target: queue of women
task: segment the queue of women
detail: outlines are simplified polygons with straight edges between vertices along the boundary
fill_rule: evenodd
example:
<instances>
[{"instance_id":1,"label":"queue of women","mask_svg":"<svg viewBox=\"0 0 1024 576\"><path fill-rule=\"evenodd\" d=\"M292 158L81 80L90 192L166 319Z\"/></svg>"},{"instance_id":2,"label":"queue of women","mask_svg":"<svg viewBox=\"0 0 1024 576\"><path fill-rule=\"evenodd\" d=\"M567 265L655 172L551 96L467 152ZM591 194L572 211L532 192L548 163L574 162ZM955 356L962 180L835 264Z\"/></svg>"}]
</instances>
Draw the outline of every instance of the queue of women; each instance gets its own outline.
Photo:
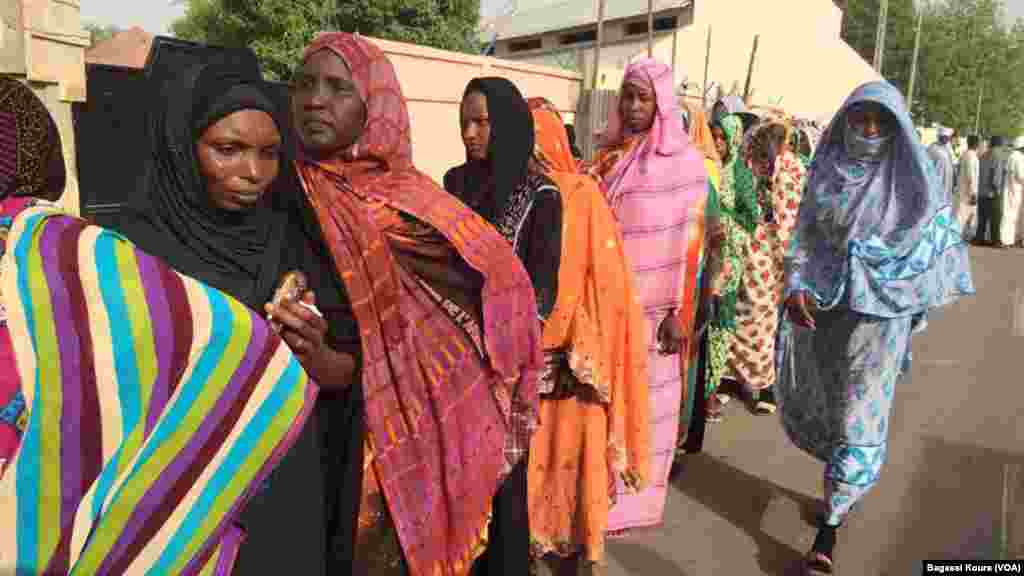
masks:
<instances>
[{"instance_id":1,"label":"queue of women","mask_svg":"<svg viewBox=\"0 0 1024 576\"><path fill-rule=\"evenodd\" d=\"M752 124L734 100L716 105L710 126L698 106L679 105L669 66L650 58L630 64L593 163L577 160L558 111L539 94L528 100L508 79L480 77L466 86L460 113L467 162L448 171L442 188L414 167L407 108L393 66L378 48L359 36L330 32L309 45L292 81L290 111L276 108L256 70L212 61L165 80L165 105L149 118L150 160L130 212L116 230L98 228L55 207L65 183L60 138L43 104L23 84L0 79L0 204L3 228L0 477L0 570L23 574L259 574L278 564L296 574L518 575L600 569L608 536L662 523L672 461L699 450L705 424L720 420L729 388L760 413L779 411L792 443L825 462L821 528L806 561L808 572L831 573L836 530L878 479L884 460L893 393L909 366L911 334L923 330L929 311L973 291L963 237L897 90L884 82L857 89L823 134L782 116ZM304 293L278 299L275 288L292 271L302 272Z\"/></svg>"}]
</instances>

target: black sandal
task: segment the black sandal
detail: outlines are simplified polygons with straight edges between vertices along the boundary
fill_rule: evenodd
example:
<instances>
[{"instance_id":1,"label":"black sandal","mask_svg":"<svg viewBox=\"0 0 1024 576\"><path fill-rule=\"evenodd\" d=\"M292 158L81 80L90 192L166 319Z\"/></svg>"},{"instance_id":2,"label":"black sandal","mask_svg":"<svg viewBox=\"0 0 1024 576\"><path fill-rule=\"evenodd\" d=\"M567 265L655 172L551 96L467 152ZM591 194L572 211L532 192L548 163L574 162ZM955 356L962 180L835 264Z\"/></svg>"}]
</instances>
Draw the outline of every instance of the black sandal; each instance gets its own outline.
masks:
<instances>
[{"instance_id":1,"label":"black sandal","mask_svg":"<svg viewBox=\"0 0 1024 576\"><path fill-rule=\"evenodd\" d=\"M834 568L832 559L835 545L837 526L830 526L822 523L819 529L813 545L806 558L806 574L809 576L820 576L833 574Z\"/></svg>"},{"instance_id":2,"label":"black sandal","mask_svg":"<svg viewBox=\"0 0 1024 576\"><path fill-rule=\"evenodd\" d=\"M723 421L724 412L722 404L718 398L716 393L712 393L706 398L705 413L705 422L710 423L719 423Z\"/></svg>"},{"instance_id":3,"label":"black sandal","mask_svg":"<svg viewBox=\"0 0 1024 576\"><path fill-rule=\"evenodd\" d=\"M771 415L776 413L777 405L774 397L773 388L769 387L754 394L753 403L753 413L760 415Z\"/></svg>"}]
</instances>

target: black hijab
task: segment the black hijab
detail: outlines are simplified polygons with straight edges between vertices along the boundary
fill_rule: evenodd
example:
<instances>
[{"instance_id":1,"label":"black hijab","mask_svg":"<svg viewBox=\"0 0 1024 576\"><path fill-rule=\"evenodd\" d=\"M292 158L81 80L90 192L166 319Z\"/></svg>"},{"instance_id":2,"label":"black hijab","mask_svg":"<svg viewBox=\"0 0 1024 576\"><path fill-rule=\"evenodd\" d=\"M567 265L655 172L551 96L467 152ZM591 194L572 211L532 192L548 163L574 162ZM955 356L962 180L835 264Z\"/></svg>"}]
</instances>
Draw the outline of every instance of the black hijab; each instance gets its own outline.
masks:
<instances>
[{"instance_id":1,"label":"black hijab","mask_svg":"<svg viewBox=\"0 0 1024 576\"><path fill-rule=\"evenodd\" d=\"M535 138L533 118L525 98L514 84L505 78L495 77L474 78L466 87L464 97L472 93L481 93L486 97L491 129L487 162L468 161L457 175L453 174L451 181L446 183L446 188L489 222L494 223L502 212L514 189L525 181L528 175L529 160L533 153Z\"/></svg>"},{"instance_id":2,"label":"black hijab","mask_svg":"<svg viewBox=\"0 0 1024 576\"><path fill-rule=\"evenodd\" d=\"M271 115L283 137L288 129L279 109L273 102L257 68L215 61L190 68L182 75L153 80L154 87L163 87L159 95L167 105L151 113L147 125L150 148L138 191L121 226L121 232L145 251L162 259L179 271L232 295L258 311L272 292L280 273L279 264L287 220L283 210L270 204L269 198L263 205L240 212L225 211L210 201L205 179L200 172L196 149L198 140L207 128L228 115L243 110L261 110ZM281 157L282 171L287 160Z\"/></svg>"}]
</instances>

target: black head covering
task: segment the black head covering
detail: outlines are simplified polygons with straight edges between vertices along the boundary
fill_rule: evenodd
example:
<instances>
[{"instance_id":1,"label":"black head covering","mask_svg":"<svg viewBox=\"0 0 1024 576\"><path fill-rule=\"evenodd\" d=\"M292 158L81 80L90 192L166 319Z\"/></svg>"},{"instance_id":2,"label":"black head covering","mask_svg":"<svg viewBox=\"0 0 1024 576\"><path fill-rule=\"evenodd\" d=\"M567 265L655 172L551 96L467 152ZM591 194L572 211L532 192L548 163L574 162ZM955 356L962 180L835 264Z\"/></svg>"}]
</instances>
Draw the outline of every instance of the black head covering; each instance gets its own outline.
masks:
<instances>
[{"instance_id":1,"label":"black head covering","mask_svg":"<svg viewBox=\"0 0 1024 576\"><path fill-rule=\"evenodd\" d=\"M53 119L45 105L28 86L12 78L0 77L0 201L9 195L36 197L45 195L50 190L63 191L66 175L59 132Z\"/></svg>"},{"instance_id":2,"label":"black head covering","mask_svg":"<svg viewBox=\"0 0 1024 576\"><path fill-rule=\"evenodd\" d=\"M278 259L287 217L268 201L263 205L241 212L226 211L216 206L209 197L205 180L200 171L196 149L198 140L207 128L228 115L243 110L262 110L272 117L283 137L287 126L269 94L258 69L216 61L190 68L185 73L164 80L154 79L154 86L162 86L160 94L167 106L151 113L147 126L150 149L138 191L120 230L146 252L159 257L184 274L194 277L228 293L254 308L259 309L276 282L277 266L267 266L267 258Z\"/></svg>"},{"instance_id":3,"label":"black head covering","mask_svg":"<svg viewBox=\"0 0 1024 576\"><path fill-rule=\"evenodd\" d=\"M507 79L498 77L484 77L472 80L465 89L464 96L473 93L481 93L486 97L491 128L487 160L482 167L473 161L467 162L466 178L457 194L460 198L485 219L492 223L503 210L513 190L527 179L529 160L533 154L535 139L533 119L526 100L516 86Z\"/></svg>"}]
</instances>

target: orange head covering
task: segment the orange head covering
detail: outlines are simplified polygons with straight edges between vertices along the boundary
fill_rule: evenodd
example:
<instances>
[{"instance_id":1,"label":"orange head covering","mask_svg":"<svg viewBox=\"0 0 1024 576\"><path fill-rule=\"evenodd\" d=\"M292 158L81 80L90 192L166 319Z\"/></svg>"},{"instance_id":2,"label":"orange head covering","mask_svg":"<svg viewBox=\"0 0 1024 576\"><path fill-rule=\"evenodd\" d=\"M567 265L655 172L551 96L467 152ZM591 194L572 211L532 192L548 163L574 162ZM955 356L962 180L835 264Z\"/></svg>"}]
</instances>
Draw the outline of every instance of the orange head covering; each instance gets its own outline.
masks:
<instances>
[{"instance_id":1,"label":"orange head covering","mask_svg":"<svg viewBox=\"0 0 1024 576\"><path fill-rule=\"evenodd\" d=\"M640 488L647 482L649 461L647 342L646 320L634 294L633 275L625 254L619 227L595 179L580 172L572 156L565 128L558 114L542 106L532 110L536 134L535 155L559 190L563 207L563 235L556 303L545 325L543 336L545 349L569 347L575 357L585 364L578 373L586 373L590 378L581 378L609 404L609 423L610 445L621 451L615 459L609 454L611 467L629 487Z\"/></svg>"},{"instance_id":2,"label":"orange head covering","mask_svg":"<svg viewBox=\"0 0 1024 576\"><path fill-rule=\"evenodd\" d=\"M577 163L573 157L565 128L561 118L555 110L545 107L531 107L534 120L536 136L535 141L535 155L548 172L578 174Z\"/></svg>"},{"instance_id":3,"label":"orange head covering","mask_svg":"<svg viewBox=\"0 0 1024 576\"><path fill-rule=\"evenodd\" d=\"M558 118L560 122L562 119L561 115L555 106L547 99L543 97L532 97L527 99L528 106L531 111L543 109L554 113Z\"/></svg>"},{"instance_id":4,"label":"orange head covering","mask_svg":"<svg viewBox=\"0 0 1024 576\"><path fill-rule=\"evenodd\" d=\"M704 154L705 158L711 160L720 166L721 164L721 158L715 145L712 133L706 118L706 114L701 106L693 104L688 101L683 101L683 107L687 110L689 121L688 119L690 141Z\"/></svg>"}]
</instances>

